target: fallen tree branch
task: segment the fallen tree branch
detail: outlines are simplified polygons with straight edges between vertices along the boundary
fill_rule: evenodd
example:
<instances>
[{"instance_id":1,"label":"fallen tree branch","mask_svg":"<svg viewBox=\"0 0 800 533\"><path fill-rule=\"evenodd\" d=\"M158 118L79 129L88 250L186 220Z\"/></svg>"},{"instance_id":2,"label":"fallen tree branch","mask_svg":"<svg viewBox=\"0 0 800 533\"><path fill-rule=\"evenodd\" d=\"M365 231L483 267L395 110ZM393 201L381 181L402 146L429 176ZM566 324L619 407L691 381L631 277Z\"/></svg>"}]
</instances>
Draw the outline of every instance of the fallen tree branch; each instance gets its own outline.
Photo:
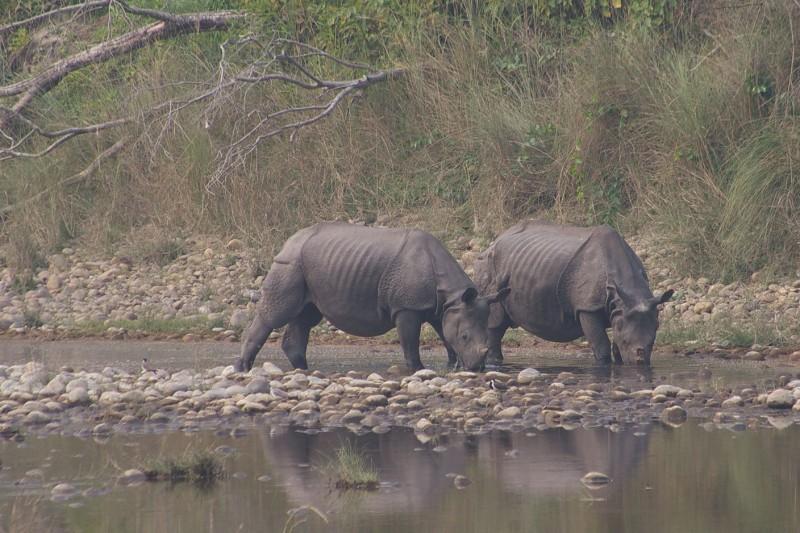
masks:
<instances>
[{"instance_id":1,"label":"fallen tree branch","mask_svg":"<svg viewBox=\"0 0 800 533\"><path fill-rule=\"evenodd\" d=\"M96 134L134 125L143 128L157 127L161 132L153 136L154 154L165 132L174 126L181 127L177 120L181 110L206 102L207 106L200 114L206 128L210 127L218 113L240 109L229 128L230 140L215 150L215 166L207 186L221 183L237 166L241 166L263 141L286 133L292 141L299 131L328 117L344 102L360 95L365 88L404 75L404 69L376 69L366 64L344 60L308 44L289 39L273 38L265 42L252 34L220 44L221 55L215 72L206 82L181 80L179 85L193 88L187 95L156 104L128 115L97 123L49 130L23 113L37 96L51 89L70 73L89 65L96 64L160 40L187 33L227 29L231 22L245 16L235 11L183 14L174 14L131 6L121 0L108 0L128 13L158 19L151 23L56 62L35 76L0 87L0 98L18 98L12 107L0 105L0 161L44 157L76 137L90 133ZM271 109L249 108L248 94L251 87L273 83L296 87L300 93L307 90L311 101L283 107L276 105ZM327 79L320 72L339 72L353 71L337 79Z\"/></svg>"},{"instance_id":2,"label":"fallen tree branch","mask_svg":"<svg viewBox=\"0 0 800 533\"><path fill-rule=\"evenodd\" d=\"M80 4L67 6L55 9L23 20L0 26L0 36L6 35L23 28L30 30L48 22L52 19L67 14L72 14L77 15L83 13L87 13L107 7L115 0L96 0L87 2Z\"/></svg>"},{"instance_id":3,"label":"fallen tree branch","mask_svg":"<svg viewBox=\"0 0 800 533\"><path fill-rule=\"evenodd\" d=\"M198 13L172 17L168 20L162 20L132 31L113 39L96 45L85 51L73 55L57 62L36 76L0 88L0 97L20 95L19 99L11 108L11 112L0 118L0 129L5 129L11 120L30 104L34 97L51 89L69 74L88 65L99 63L137 49L156 41L191 32L201 32L228 29L230 21L242 18L243 14L233 11Z\"/></svg>"}]
</instances>

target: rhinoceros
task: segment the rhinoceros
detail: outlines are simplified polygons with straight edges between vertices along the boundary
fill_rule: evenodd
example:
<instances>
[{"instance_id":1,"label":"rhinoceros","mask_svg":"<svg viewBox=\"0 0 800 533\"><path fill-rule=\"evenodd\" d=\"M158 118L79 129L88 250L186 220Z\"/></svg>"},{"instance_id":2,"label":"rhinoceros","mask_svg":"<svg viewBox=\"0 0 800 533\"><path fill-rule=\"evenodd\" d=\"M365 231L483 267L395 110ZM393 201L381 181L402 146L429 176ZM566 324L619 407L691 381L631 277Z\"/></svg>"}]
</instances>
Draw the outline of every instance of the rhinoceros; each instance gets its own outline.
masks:
<instances>
[{"instance_id":1,"label":"rhinoceros","mask_svg":"<svg viewBox=\"0 0 800 533\"><path fill-rule=\"evenodd\" d=\"M450 367L460 363L467 369L482 369L487 352L487 326L490 304L502 300L509 293L507 289L487 297L480 296L475 285L441 243L431 235L421 230L376 228L340 223L320 223L299 231L289 238L273 262L264 280L255 318L248 328L236 366L239 371L252 368L256 356L272 330L287 325L282 341L282 349L294 368L307 368L306 353L310 329L325 318L337 328L353 335L368 337L380 335L396 327L407 365L412 370L423 368L419 353L420 327L427 321L445 343Z\"/></svg>"},{"instance_id":2,"label":"rhinoceros","mask_svg":"<svg viewBox=\"0 0 800 533\"><path fill-rule=\"evenodd\" d=\"M506 230L477 258L474 266L476 283L484 293L507 283L512 291L508 298L491 306L489 324L489 352L487 360L490 364L499 364L503 359L501 340L508 327L519 327L546 340L565 343L585 335L597 360L604 363L610 363L612 352L616 363L631 362L649 364L658 326L659 305L672 298L673 289L656 296L652 294L642 262L618 232L608 226L582 227L559 225L542 221L524 221ZM606 331L612 329L614 342L610 342Z\"/></svg>"}]
</instances>

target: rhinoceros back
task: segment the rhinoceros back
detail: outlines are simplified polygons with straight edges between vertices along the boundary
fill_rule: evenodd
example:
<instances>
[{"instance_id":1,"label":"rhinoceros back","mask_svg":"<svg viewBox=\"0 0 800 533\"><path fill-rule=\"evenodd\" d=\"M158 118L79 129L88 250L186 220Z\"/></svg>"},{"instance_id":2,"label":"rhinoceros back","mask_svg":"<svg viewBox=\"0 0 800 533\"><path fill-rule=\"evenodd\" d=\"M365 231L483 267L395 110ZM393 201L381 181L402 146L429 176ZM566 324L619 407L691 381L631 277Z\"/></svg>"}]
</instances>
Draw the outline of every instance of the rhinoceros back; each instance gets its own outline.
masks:
<instances>
[{"instance_id":1,"label":"rhinoceros back","mask_svg":"<svg viewBox=\"0 0 800 533\"><path fill-rule=\"evenodd\" d=\"M308 294L308 301L314 304L329 321L339 328L352 334L368 336L379 334L393 327L393 314L399 309L436 309L437 280L433 271L429 243L433 238L423 232L412 230L364 227L340 223L322 223L300 231L290 238L275 259L275 263L291 264L300 269Z\"/></svg>"},{"instance_id":2,"label":"rhinoceros back","mask_svg":"<svg viewBox=\"0 0 800 533\"><path fill-rule=\"evenodd\" d=\"M562 283L562 279L569 276L573 260L591 235L591 229L561 226L544 222L531 221L521 223L509 229L495 241L492 261L495 280L508 276L511 292L504 306L513 323L543 338L555 341L570 340L580 335L580 330L567 293Z\"/></svg>"}]
</instances>

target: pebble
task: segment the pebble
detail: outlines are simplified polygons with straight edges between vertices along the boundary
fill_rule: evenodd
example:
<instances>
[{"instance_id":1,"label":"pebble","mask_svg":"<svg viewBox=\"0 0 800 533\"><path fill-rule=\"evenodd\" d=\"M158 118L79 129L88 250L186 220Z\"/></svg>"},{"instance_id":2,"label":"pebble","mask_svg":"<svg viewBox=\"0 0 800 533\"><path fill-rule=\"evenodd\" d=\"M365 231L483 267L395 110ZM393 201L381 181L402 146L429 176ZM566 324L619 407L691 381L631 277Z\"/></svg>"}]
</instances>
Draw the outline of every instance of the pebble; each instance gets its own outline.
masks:
<instances>
[{"instance_id":1,"label":"pebble","mask_svg":"<svg viewBox=\"0 0 800 533\"><path fill-rule=\"evenodd\" d=\"M776 389L767 396L766 401L767 406L771 408L786 409L792 408L796 402L792 392L785 389Z\"/></svg>"},{"instance_id":2,"label":"pebble","mask_svg":"<svg viewBox=\"0 0 800 533\"><path fill-rule=\"evenodd\" d=\"M77 488L71 484L67 483L60 483L51 488L51 496L56 499L67 499L78 494Z\"/></svg>"},{"instance_id":3,"label":"pebble","mask_svg":"<svg viewBox=\"0 0 800 533\"><path fill-rule=\"evenodd\" d=\"M525 385L531 383L541 376L541 374L538 370L531 368L526 368L519 372L516 379L520 385Z\"/></svg>"},{"instance_id":4,"label":"pebble","mask_svg":"<svg viewBox=\"0 0 800 533\"><path fill-rule=\"evenodd\" d=\"M680 406L672 406L664 409L661 414L661 420L668 425L675 426L683 424L687 420L688 414L686 410Z\"/></svg>"},{"instance_id":5,"label":"pebble","mask_svg":"<svg viewBox=\"0 0 800 533\"><path fill-rule=\"evenodd\" d=\"M465 489L467 487L471 484L471 480L465 476L461 475L457 475L453 477L453 483L456 489L461 490Z\"/></svg>"},{"instance_id":6,"label":"pebble","mask_svg":"<svg viewBox=\"0 0 800 533\"><path fill-rule=\"evenodd\" d=\"M433 379L433 378L437 377L437 373L430 369L420 369L412 375L419 378L423 380Z\"/></svg>"},{"instance_id":7,"label":"pebble","mask_svg":"<svg viewBox=\"0 0 800 533\"><path fill-rule=\"evenodd\" d=\"M497 413L497 417L507 419L511 419L516 418L520 416L521 412L520 408L515 406L511 406L501 410Z\"/></svg>"},{"instance_id":8,"label":"pebble","mask_svg":"<svg viewBox=\"0 0 800 533\"><path fill-rule=\"evenodd\" d=\"M135 469L130 469L123 472L119 479L120 483L127 485L136 485L141 483L146 480L146 476L141 470Z\"/></svg>"},{"instance_id":9,"label":"pebble","mask_svg":"<svg viewBox=\"0 0 800 533\"><path fill-rule=\"evenodd\" d=\"M589 488L598 488L609 484L611 480L609 476L605 474L600 472L592 471L584 475L581 479L580 482Z\"/></svg>"},{"instance_id":10,"label":"pebble","mask_svg":"<svg viewBox=\"0 0 800 533\"><path fill-rule=\"evenodd\" d=\"M765 360L766 354L758 351L751 350L751 351L746 352L743 358L746 360L755 361L760 361Z\"/></svg>"},{"instance_id":11,"label":"pebble","mask_svg":"<svg viewBox=\"0 0 800 533\"><path fill-rule=\"evenodd\" d=\"M417 431L424 432L431 431L434 427L432 422L426 418L422 418L415 424L415 428Z\"/></svg>"},{"instance_id":12,"label":"pebble","mask_svg":"<svg viewBox=\"0 0 800 533\"><path fill-rule=\"evenodd\" d=\"M653 396L660 395L671 397L675 397L681 390L680 388L669 384L664 384L656 387L653 391Z\"/></svg>"},{"instance_id":13,"label":"pebble","mask_svg":"<svg viewBox=\"0 0 800 533\"><path fill-rule=\"evenodd\" d=\"M36 410L31 410L25 417L25 424L45 424L51 420L50 416L40 411Z\"/></svg>"},{"instance_id":14,"label":"pebble","mask_svg":"<svg viewBox=\"0 0 800 533\"><path fill-rule=\"evenodd\" d=\"M92 430L92 434L97 435L107 435L111 433L112 429L112 425L105 423L100 423L94 426Z\"/></svg>"},{"instance_id":15,"label":"pebble","mask_svg":"<svg viewBox=\"0 0 800 533\"><path fill-rule=\"evenodd\" d=\"M732 396L722 402L721 407L726 408L739 407L743 405L744 403L743 399L739 396Z\"/></svg>"}]
</instances>

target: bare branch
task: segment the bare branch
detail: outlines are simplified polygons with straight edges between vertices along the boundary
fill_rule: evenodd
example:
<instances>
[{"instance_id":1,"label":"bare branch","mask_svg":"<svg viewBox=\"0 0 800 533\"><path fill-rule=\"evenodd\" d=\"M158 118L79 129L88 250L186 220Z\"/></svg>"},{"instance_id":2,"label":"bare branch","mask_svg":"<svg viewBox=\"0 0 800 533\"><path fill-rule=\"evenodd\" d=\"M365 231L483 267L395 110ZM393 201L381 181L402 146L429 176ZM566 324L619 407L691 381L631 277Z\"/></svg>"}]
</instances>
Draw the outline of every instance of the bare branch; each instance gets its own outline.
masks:
<instances>
[{"instance_id":1,"label":"bare branch","mask_svg":"<svg viewBox=\"0 0 800 533\"><path fill-rule=\"evenodd\" d=\"M68 14L72 14L77 15L83 13L87 13L104 8L107 8L113 0L98 0L94 1L90 1L80 4L62 7L54 10L19 21L2 26L0 26L0 36L10 33L22 28L31 29L46 23L53 18Z\"/></svg>"},{"instance_id":2,"label":"bare branch","mask_svg":"<svg viewBox=\"0 0 800 533\"><path fill-rule=\"evenodd\" d=\"M369 87L403 75L404 69L377 69L365 64L343 60L311 45L289 39L275 38L263 41L259 36L251 34L220 44L220 58L216 69L207 81L191 82L183 80L170 84L176 87L186 87L187 95L162 102L130 115L98 123L51 130L41 126L21 113L37 95L50 89L70 72L166 38L189 32L225 29L231 21L244 16L237 12L198 13L175 15L131 6L121 0L109 0L118 4L125 12L154 18L158 21L134 30L55 63L38 75L0 88L0 97L18 97L13 107L0 107L0 160L43 157L77 136L133 125L144 128L144 135L153 138L154 155L161 145L163 136L171 130L181 131L183 126L177 119L182 110L206 102L200 116L206 129L212 126L215 116L223 112L242 108L227 131L231 138L216 150L215 166L207 187L220 183L238 167L245 164L252 153L266 140L288 132L291 142L299 131L325 119L346 101L354 99ZM272 109L249 108L249 95L255 86L276 84L298 88L291 101L307 92L306 102L283 106L270 100L266 105ZM322 72L346 72L335 79L326 79Z\"/></svg>"},{"instance_id":3,"label":"bare branch","mask_svg":"<svg viewBox=\"0 0 800 533\"><path fill-rule=\"evenodd\" d=\"M372 66L365 64L346 61L339 58L311 45L294 40L281 38L276 40L276 43L294 46L301 49L308 50L308 53L297 55L296 58L302 58L312 56L317 56L325 58L343 66L356 70L373 70Z\"/></svg>"}]
</instances>

